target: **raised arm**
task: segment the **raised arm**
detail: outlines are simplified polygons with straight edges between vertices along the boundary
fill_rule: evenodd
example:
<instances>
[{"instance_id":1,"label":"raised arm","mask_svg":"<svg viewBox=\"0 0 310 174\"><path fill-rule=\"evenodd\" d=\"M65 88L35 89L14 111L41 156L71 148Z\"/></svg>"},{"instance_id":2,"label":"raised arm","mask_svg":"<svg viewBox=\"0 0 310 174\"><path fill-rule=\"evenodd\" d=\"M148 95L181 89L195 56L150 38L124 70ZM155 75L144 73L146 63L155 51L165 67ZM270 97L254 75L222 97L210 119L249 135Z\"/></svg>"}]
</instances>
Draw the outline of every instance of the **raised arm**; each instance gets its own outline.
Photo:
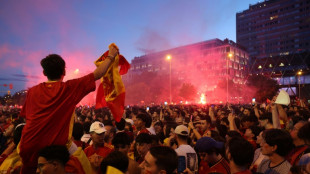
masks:
<instances>
[{"instance_id":1,"label":"raised arm","mask_svg":"<svg viewBox=\"0 0 310 174\"><path fill-rule=\"evenodd\" d=\"M110 45L109 48L109 53L106 59L104 59L104 61L97 67L93 73L95 78L95 80L97 80L101 78L107 71L109 67L112 63L114 61L115 57L118 53L118 49L116 48L112 45Z\"/></svg>"}]
</instances>

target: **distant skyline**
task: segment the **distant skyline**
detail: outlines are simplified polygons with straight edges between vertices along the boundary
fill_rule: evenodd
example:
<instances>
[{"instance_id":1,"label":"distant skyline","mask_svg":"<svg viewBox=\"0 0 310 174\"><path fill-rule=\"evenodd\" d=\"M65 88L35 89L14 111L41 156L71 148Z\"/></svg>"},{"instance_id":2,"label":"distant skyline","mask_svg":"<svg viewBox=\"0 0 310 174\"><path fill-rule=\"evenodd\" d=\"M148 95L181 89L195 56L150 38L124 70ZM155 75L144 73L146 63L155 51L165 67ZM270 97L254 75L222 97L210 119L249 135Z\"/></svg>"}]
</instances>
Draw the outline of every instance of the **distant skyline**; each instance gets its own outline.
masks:
<instances>
[{"instance_id":1,"label":"distant skyline","mask_svg":"<svg viewBox=\"0 0 310 174\"><path fill-rule=\"evenodd\" d=\"M12 93L35 85L46 80L42 73L42 69L40 65L40 60L49 54L54 53L59 54L66 60L67 74L66 80L92 72L95 68L93 63L100 55L106 51L109 44L113 42L119 46L121 52L129 62L135 57L154 51L159 51L203 41L218 38L222 40L227 38L236 42L236 13L248 9L250 4L257 4L259 0L221 0L217 1L205 0L147 0L132 0L128 1L122 0L104 1L100 0L88 1L33 0L21 1L11 0L1 2L0 9L0 94L2 97L9 88L2 85L13 83Z\"/></svg>"}]
</instances>

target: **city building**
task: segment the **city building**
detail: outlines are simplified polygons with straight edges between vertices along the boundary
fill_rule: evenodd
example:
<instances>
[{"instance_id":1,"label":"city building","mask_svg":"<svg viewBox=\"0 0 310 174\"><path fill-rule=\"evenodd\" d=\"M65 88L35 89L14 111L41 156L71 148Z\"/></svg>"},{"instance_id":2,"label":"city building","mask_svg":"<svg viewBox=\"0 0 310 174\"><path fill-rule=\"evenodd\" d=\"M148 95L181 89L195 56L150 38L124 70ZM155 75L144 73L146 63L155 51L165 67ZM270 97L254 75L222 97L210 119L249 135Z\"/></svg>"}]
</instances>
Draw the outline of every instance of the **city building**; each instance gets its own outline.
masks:
<instances>
[{"instance_id":1,"label":"city building","mask_svg":"<svg viewBox=\"0 0 310 174\"><path fill-rule=\"evenodd\" d=\"M182 83L190 83L197 87L199 92L213 91L221 81L224 82L232 81L236 84L243 84L247 75L248 69L249 56L244 48L230 40L226 39L224 41L217 39L210 40L174 48L149 54L134 58L131 63L131 67L128 73L122 78L125 84L133 80L135 76L139 75L144 72L155 72L159 74L170 76L175 79L182 81Z\"/></svg>"},{"instance_id":2,"label":"city building","mask_svg":"<svg viewBox=\"0 0 310 174\"><path fill-rule=\"evenodd\" d=\"M287 55L301 51L310 51L310 0L267 0L253 5L250 5L248 9L236 14L236 27L237 43L247 48L247 50L251 58L263 58L276 56Z\"/></svg>"},{"instance_id":3,"label":"city building","mask_svg":"<svg viewBox=\"0 0 310 174\"><path fill-rule=\"evenodd\" d=\"M309 92L310 76L309 72L310 58L310 0L266 0L253 5L249 5L250 8L236 14L236 27L237 43L245 47L250 57L250 74L263 74L273 78L278 81L279 85L293 96L298 96L310 98L310 96L306 96Z\"/></svg>"}]
</instances>

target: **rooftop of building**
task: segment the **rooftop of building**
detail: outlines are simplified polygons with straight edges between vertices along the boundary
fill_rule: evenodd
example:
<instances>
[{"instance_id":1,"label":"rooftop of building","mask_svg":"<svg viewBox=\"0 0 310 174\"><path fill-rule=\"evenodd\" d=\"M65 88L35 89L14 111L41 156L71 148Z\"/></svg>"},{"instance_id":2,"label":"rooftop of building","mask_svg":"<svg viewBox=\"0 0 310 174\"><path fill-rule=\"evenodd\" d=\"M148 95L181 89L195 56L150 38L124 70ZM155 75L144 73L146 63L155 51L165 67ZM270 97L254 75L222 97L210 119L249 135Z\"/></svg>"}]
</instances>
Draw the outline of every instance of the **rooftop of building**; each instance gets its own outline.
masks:
<instances>
[{"instance_id":1,"label":"rooftop of building","mask_svg":"<svg viewBox=\"0 0 310 174\"><path fill-rule=\"evenodd\" d=\"M242 46L227 38L223 40L223 41L217 38L209 40L208 40L191 44L187 45L185 45L169 49L160 51L147 54L140 56L134 57L134 59L143 57L147 56L151 56L161 54L166 54L167 52L171 52L171 53L178 50L183 49L196 48L200 46L204 46L208 45L211 48L217 47L219 46L230 45L234 47L236 47L243 50L246 50L245 47Z\"/></svg>"}]
</instances>

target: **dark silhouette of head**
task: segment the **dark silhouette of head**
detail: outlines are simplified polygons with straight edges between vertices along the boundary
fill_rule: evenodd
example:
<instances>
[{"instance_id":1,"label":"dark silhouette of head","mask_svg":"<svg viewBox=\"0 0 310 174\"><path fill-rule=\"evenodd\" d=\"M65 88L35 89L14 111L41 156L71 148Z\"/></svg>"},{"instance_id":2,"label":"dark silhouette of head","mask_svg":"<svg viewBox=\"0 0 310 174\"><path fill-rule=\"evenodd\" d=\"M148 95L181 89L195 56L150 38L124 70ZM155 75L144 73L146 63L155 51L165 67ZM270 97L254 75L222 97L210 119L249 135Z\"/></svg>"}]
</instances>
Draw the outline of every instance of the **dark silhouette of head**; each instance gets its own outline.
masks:
<instances>
[{"instance_id":1,"label":"dark silhouette of head","mask_svg":"<svg viewBox=\"0 0 310 174\"><path fill-rule=\"evenodd\" d=\"M41 67L42 65L44 75L50 80L57 80L61 79L61 77L65 75L65 62L62 57L56 54L51 54L41 60Z\"/></svg>"}]
</instances>

